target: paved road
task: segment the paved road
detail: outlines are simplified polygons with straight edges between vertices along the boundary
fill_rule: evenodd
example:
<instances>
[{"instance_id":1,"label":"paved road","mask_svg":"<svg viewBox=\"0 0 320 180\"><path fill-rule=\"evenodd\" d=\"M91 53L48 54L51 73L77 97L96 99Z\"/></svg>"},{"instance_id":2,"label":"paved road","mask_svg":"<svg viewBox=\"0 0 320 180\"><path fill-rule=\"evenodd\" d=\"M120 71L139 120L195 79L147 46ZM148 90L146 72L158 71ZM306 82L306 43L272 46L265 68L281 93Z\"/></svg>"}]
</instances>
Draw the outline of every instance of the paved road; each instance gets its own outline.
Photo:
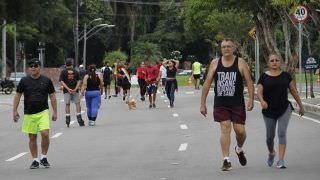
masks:
<instances>
[{"instance_id":1,"label":"paved road","mask_svg":"<svg viewBox=\"0 0 320 180\"><path fill-rule=\"evenodd\" d=\"M245 167L241 167L234 152L231 153L231 159L234 169L230 172L220 172L221 160L221 154L219 142L219 129L218 124L214 123L210 114L208 118L203 118L199 113L200 91L181 87L177 96L176 107L172 109L168 108L168 102L164 102L167 98L159 96L156 109L149 109L147 103L138 102L138 109L130 111L120 98L113 98L109 101L104 100L100 112L96 127L87 127L79 128L76 122L70 128L66 128L64 122L62 95L58 93L59 113L59 118L57 122L52 123L51 137L51 145L48 158L52 166L50 169L44 169L28 170L31 160L26 136L20 132L21 122L14 124L11 120L12 96L0 95L0 112L2 122L0 128L0 179L49 180L63 179L98 180L190 180L235 179L239 180L258 179L318 180L320 173L320 140L320 126L319 121L312 119L300 119L294 115L290 123L288 131L288 149L287 154L288 168L284 170L267 167L265 161L267 153L264 141L265 130L258 103L253 111L248 113L247 126L248 137L245 147L249 164ZM211 91L208 101L208 107L212 106L213 95ZM233 137L232 147L236 144ZM212 114L212 110L208 113Z\"/></svg>"}]
</instances>

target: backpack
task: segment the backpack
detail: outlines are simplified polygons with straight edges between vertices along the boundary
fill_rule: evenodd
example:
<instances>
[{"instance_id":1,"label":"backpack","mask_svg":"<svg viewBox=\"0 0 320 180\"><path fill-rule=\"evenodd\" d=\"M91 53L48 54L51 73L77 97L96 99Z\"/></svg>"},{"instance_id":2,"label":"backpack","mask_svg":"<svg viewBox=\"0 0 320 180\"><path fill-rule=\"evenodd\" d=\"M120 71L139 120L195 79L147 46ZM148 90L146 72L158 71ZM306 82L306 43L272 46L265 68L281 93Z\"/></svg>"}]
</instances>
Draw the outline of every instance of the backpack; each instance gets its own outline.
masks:
<instances>
[{"instance_id":1,"label":"backpack","mask_svg":"<svg viewBox=\"0 0 320 180\"><path fill-rule=\"evenodd\" d=\"M104 68L103 73L103 80L106 81L110 81L111 77L110 78L112 71L109 67L105 67L107 68Z\"/></svg>"}]
</instances>

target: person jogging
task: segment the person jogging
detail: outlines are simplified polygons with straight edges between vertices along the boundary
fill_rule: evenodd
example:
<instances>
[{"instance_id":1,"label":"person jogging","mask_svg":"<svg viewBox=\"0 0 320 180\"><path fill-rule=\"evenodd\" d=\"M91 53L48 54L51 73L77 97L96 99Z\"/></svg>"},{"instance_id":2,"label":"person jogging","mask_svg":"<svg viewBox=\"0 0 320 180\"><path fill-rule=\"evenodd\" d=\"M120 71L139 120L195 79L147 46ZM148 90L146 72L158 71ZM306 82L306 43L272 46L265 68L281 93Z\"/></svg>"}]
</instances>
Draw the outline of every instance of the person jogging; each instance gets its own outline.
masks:
<instances>
[{"instance_id":1,"label":"person jogging","mask_svg":"<svg viewBox=\"0 0 320 180\"><path fill-rule=\"evenodd\" d=\"M140 66L137 68L137 72L138 82L140 90L140 99L141 101L145 101L146 87L147 87L145 79L146 75L146 68L144 62L141 62Z\"/></svg>"},{"instance_id":2,"label":"person jogging","mask_svg":"<svg viewBox=\"0 0 320 180\"><path fill-rule=\"evenodd\" d=\"M109 62L105 62L105 66L101 69L101 73L103 74L103 78L104 86L105 98L103 99L110 99L111 97L111 88L110 88L112 77L112 69L109 64Z\"/></svg>"},{"instance_id":3,"label":"person jogging","mask_svg":"<svg viewBox=\"0 0 320 180\"><path fill-rule=\"evenodd\" d=\"M13 118L14 122L18 121L20 116L17 109L22 95L24 96L24 117L22 125L22 131L29 135L29 149L31 153L33 160L32 164L30 165L30 169L38 169L40 164L45 167L49 169L50 165L47 158L47 153L49 148L50 140L49 142L50 119L49 115L48 96L49 96L51 102L52 110L52 121L57 121L57 103L55 94L55 90L53 84L51 80L45 76L40 74L40 61L37 59L33 59L28 62L28 70L30 74L22 78L19 83L17 87L16 94L14 98L13 105ZM40 162L38 156L37 135L40 131L41 137L41 153Z\"/></svg>"},{"instance_id":4,"label":"person jogging","mask_svg":"<svg viewBox=\"0 0 320 180\"><path fill-rule=\"evenodd\" d=\"M59 80L61 85L63 86L63 90L65 106L65 108L66 124L68 128L70 125L71 118L70 109L70 103L72 102L75 104L76 108L76 117L79 124L79 126L84 126L85 124L82 118L81 113L80 96L79 92L81 83L81 80L78 71L76 71L73 67L73 63L71 59L67 59L65 65L66 65L66 69L65 69L61 72Z\"/></svg>"},{"instance_id":5,"label":"person jogging","mask_svg":"<svg viewBox=\"0 0 320 180\"><path fill-rule=\"evenodd\" d=\"M250 111L253 109L253 104L254 88L247 63L241 58L234 56L235 48L234 42L230 39L224 39L221 43L221 49L222 55L219 59L215 59L211 62L207 77L204 84L201 97L201 102L200 113L205 116L207 115L206 101L212 81L214 80L215 84L214 89L215 94L214 99L214 111L213 113L215 121L220 123L220 127L221 133L220 140L223 158L223 164L221 169L224 171L228 171L232 169L231 162L229 158L230 152L229 152L231 140L231 131L232 125L236 136L237 144L235 148L236 153L239 159L240 164L244 166L248 163L243 150L243 146L246 138L245 123L246 117L244 96L243 92L244 88L243 80L245 80L248 89L249 99L247 105L247 110Z\"/></svg>"},{"instance_id":6,"label":"person jogging","mask_svg":"<svg viewBox=\"0 0 320 180\"><path fill-rule=\"evenodd\" d=\"M281 64L279 56L275 54L270 54L268 61L268 71L262 74L257 84L258 84L257 96L258 96L262 109L263 118L265 123L266 131L266 141L267 147L269 152L267 160L267 164L271 167L273 165L276 152L274 149L274 140L276 127L278 124L278 153L279 159L276 164L276 168L286 168L285 160L284 159L286 148L287 140L286 135L289 122L293 109L292 105L288 99L288 89L292 95L297 103L299 107L299 113L301 116L304 115L304 108L295 86L294 82L291 77L290 74L281 70Z\"/></svg>"}]
</instances>

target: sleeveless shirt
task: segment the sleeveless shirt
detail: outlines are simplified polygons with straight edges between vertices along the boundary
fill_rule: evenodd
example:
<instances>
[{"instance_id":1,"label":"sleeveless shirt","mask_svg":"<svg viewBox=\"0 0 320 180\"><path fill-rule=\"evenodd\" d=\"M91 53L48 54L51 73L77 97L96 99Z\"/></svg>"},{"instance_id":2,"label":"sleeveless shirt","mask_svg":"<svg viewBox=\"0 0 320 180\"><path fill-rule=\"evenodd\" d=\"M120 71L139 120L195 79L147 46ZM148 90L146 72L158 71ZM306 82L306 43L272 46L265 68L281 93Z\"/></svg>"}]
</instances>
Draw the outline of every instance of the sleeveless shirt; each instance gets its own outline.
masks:
<instances>
[{"instance_id":1,"label":"sleeveless shirt","mask_svg":"<svg viewBox=\"0 0 320 180\"><path fill-rule=\"evenodd\" d=\"M244 91L243 79L238 67L238 61L239 61L238 57L236 57L233 64L229 67L224 67L222 63L222 58L220 57L218 61L218 64L215 72L213 76L215 84L214 89L215 94L214 99L214 107L219 107L223 106L227 107L244 106L244 100L243 89Z\"/></svg>"}]
</instances>

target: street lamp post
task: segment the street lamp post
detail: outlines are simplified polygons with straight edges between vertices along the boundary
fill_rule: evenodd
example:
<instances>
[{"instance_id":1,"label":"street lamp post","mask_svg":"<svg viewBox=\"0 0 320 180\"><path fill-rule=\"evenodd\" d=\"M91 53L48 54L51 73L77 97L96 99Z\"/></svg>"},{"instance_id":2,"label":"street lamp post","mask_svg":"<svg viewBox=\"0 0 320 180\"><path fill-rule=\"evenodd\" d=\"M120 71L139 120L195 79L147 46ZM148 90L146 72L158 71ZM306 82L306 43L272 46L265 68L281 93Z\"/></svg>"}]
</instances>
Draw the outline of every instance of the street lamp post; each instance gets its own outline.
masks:
<instances>
[{"instance_id":1,"label":"street lamp post","mask_svg":"<svg viewBox=\"0 0 320 180\"><path fill-rule=\"evenodd\" d=\"M85 68L86 66L86 41L95 34L102 30L103 29L109 27L114 27L115 25L104 24L100 24L95 26L92 28L87 32L87 26L85 23L84 28L84 34L83 36L79 38L79 42L82 39L84 39L83 54L83 64ZM94 22L95 21L101 20L101 18L99 18L94 20L87 24L90 25L90 23Z\"/></svg>"},{"instance_id":2,"label":"street lamp post","mask_svg":"<svg viewBox=\"0 0 320 180\"><path fill-rule=\"evenodd\" d=\"M76 0L76 21L75 25L76 23L75 28L75 63L74 61L76 68L78 65L78 53L79 49L78 45L79 29L79 0Z\"/></svg>"},{"instance_id":3,"label":"street lamp post","mask_svg":"<svg viewBox=\"0 0 320 180\"><path fill-rule=\"evenodd\" d=\"M3 79L6 78L6 20L3 20L2 35L2 77Z\"/></svg>"}]
</instances>

